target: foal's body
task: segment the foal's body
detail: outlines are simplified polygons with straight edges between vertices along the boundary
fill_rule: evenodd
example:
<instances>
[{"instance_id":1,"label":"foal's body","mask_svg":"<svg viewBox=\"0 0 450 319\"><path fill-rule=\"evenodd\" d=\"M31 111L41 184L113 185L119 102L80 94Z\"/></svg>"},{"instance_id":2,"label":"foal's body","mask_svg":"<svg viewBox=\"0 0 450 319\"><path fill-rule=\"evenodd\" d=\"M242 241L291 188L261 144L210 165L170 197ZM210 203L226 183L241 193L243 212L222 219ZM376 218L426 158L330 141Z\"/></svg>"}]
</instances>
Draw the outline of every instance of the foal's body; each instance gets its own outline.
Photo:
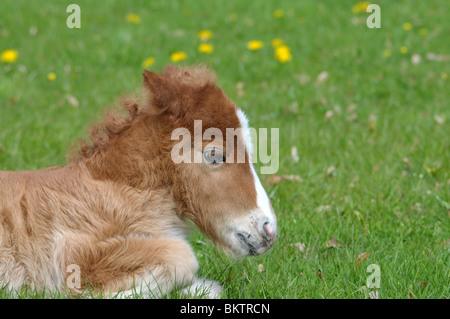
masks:
<instances>
[{"instance_id":1,"label":"foal's body","mask_svg":"<svg viewBox=\"0 0 450 319\"><path fill-rule=\"evenodd\" d=\"M173 196L163 190L141 191L112 182L94 180L85 165L76 163L65 167L58 167L30 172L0 172L0 268L0 274L5 274L10 288L19 289L24 283L39 284L38 288L55 289L65 289L67 283L62 281L70 274L67 267L71 264L78 265L82 271L83 280L98 284L104 292L118 292L126 287L136 287L138 292L141 284L145 284L144 288L153 288L153 294L157 296L172 287L150 286L152 275L157 279L157 285L163 285L177 279L188 283L194 280L198 265L194 255L186 240L188 233L188 226L176 213Z\"/></svg>"},{"instance_id":2,"label":"foal's body","mask_svg":"<svg viewBox=\"0 0 450 319\"><path fill-rule=\"evenodd\" d=\"M75 294L85 289L108 296L128 296L134 291L148 297L160 297L177 287L187 294L195 294L197 289L211 297L218 297L222 287L217 283L196 278L198 263L187 240L189 220L226 252L240 256L263 253L273 245L276 233L276 219L269 200L250 161L251 145L245 145L245 163L224 162L234 158L230 148L238 149L239 141L249 141L247 118L215 85L215 79L210 70L202 68L184 69L169 66L162 76L144 71L144 100L139 103L131 101L126 104L128 115L108 115L103 122L92 130L90 143L82 144L77 155L73 157L65 167L56 167L30 172L0 172L0 284L6 284L10 289L17 290L25 283L41 289L54 290L72 289ZM227 128L244 128L230 141L203 141L200 146L187 141L190 150L209 160L199 163L175 163L171 158L175 141L170 137L173 130L181 127L193 131L194 120L203 120L204 128L215 127L224 133ZM81 282L72 282L71 271L80 270Z\"/></svg>"}]
</instances>

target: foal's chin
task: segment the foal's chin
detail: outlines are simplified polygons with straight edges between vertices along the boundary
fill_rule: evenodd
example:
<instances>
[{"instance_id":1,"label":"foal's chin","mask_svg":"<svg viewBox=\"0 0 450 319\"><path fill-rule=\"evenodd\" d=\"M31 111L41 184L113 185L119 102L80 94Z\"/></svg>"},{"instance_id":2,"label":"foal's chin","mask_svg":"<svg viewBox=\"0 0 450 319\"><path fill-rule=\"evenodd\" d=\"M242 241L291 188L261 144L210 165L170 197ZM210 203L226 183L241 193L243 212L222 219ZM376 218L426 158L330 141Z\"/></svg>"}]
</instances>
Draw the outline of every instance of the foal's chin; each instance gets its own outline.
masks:
<instances>
[{"instance_id":1,"label":"foal's chin","mask_svg":"<svg viewBox=\"0 0 450 319\"><path fill-rule=\"evenodd\" d=\"M253 244L250 246L246 243L241 234L239 234L232 244L220 245L220 247L228 256L237 258L242 257L253 256L257 256L265 253L270 250L270 249L274 242L268 245L263 243L258 245L259 244Z\"/></svg>"}]
</instances>

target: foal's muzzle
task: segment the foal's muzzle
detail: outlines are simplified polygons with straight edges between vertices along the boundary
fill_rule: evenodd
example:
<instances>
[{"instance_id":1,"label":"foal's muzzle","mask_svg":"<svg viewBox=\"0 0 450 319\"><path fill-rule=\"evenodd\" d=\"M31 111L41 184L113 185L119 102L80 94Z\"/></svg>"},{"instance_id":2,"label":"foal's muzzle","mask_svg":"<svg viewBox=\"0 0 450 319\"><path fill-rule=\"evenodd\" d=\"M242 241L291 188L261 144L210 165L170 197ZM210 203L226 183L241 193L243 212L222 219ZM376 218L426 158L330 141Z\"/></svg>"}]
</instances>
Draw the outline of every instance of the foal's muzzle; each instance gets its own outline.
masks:
<instances>
[{"instance_id":1,"label":"foal's muzzle","mask_svg":"<svg viewBox=\"0 0 450 319\"><path fill-rule=\"evenodd\" d=\"M249 255L258 255L263 253L267 251L274 243L276 239L276 226L272 222L266 221L256 231L250 232L244 231L236 233L243 248L247 250Z\"/></svg>"}]
</instances>

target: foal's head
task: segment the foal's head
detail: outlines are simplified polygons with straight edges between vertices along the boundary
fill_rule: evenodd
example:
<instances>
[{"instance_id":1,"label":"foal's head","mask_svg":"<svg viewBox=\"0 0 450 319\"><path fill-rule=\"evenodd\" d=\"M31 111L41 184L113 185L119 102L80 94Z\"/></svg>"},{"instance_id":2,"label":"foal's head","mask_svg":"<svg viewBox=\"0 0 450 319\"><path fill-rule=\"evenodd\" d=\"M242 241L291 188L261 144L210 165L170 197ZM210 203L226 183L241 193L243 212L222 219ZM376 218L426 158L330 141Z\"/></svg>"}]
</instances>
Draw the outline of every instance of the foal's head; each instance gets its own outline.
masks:
<instances>
[{"instance_id":1,"label":"foal's head","mask_svg":"<svg viewBox=\"0 0 450 319\"><path fill-rule=\"evenodd\" d=\"M171 163L173 193L177 202L179 213L192 221L220 247L227 252L236 255L260 254L269 249L274 242L277 231L277 224L271 203L256 173L251 161L252 151L250 133L246 116L215 84L215 75L205 67L187 68L179 68L170 65L163 74L158 75L144 70L144 86L148 95L148 106L159 124L159 143L164 147L161 156ZM184 159L174 158L174 153Z\"/></svg>"}]
</instances>

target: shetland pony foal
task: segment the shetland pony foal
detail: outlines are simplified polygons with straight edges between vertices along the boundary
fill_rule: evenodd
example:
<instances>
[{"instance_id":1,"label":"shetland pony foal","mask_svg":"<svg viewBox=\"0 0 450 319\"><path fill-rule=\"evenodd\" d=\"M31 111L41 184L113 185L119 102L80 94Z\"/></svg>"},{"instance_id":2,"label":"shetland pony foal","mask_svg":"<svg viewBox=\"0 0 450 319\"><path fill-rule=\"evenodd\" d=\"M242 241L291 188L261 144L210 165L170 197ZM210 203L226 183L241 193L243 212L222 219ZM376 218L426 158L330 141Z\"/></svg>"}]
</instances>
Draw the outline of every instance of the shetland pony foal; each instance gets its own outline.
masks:
<instances>
[{"instance_id":1,"label":"shetland pony foal","mask_svg":"<svg viewBox=\"0 0 450 319\"><path fill-rule=\"evenodd\" d=\"M198 263L187 240L188 221L191 221L219 247L232 255L255 255L265 252L274 242L276 235L276 219L269 199L261 184L250 160L252 146L246 117L216 85L213 72L204 67L180 68L169 66L163 74L158 75L144 70L144 94L141 102L127 101L127 115L110 115L91 131L91 141L82 143L78 152L65 167L57 167L35 171L11 172L0 171L0 282L17 291L24 283L46 290L86 289L109 296L130 296L136 290L148 297L160 297L177 287L188 296L200 290L209 297L219 297L222 288L218 283L196 277ZM225 134L226 128L241 128L231 141L202 140L201 145L190 144L193 155L200 155L201 163L173 163L171 150L178 141L171 138L172 131L177 128L185 128L194 134L194 120L202 120L202 133L209 128L218 128ZM236 155L226 153L238 149L240 144L245 145L245 162L226 161ZM80 287L68 285L73 265L81 271Z\"/></svg>"}]
</instances>

